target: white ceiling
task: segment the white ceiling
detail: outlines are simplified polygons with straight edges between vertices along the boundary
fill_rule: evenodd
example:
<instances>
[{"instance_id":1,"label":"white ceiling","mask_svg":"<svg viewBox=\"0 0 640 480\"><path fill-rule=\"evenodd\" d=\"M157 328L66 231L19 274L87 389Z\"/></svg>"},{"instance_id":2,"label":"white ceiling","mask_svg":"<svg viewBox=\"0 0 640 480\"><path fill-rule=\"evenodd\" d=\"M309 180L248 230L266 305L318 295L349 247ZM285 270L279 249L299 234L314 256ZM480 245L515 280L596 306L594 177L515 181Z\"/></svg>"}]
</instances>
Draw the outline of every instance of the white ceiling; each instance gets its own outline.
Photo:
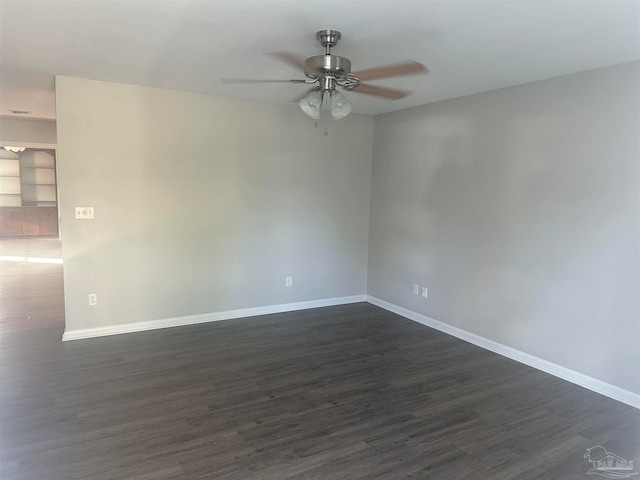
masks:
<instances>
[{"instance_id":1,"label":"white ceiling","mask_svg":"<svg viewBox=\"0 0 640 480\"><path fill-rule=\"evenodd\" d=\"M304 57L324 53L314 34L325 27L342 31L342 39L332 53L351 58L353 71L406 60L416 60L428 66L429 74L376 81L371 83L415 92L405 99L394 101L348 92L356 113L377 114L450 98L640 59L640 0L623 1L515 0L474 1L344 0L83 0L0 0L0 115L8 115L10 109L29 110L34 117L55 118L53 75L64 75L275 102L290 102L307 88L299 84L224 85L220 78L290 79L304 76L267 53L286 50Z\"/></svg>"}]
</instances>

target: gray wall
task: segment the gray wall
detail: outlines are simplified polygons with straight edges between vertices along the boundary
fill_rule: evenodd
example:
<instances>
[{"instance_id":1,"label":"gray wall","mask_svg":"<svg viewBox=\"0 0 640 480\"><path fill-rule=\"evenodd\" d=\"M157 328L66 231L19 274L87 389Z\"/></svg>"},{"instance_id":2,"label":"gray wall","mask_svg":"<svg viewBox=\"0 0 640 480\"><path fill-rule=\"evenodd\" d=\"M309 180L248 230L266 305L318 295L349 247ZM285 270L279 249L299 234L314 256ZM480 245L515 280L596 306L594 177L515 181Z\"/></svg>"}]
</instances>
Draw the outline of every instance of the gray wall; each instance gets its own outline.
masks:
<instances>
[{"instance_id":1,"label":"gray wall","mask_svg":"<svg viewBox=\"0 0 640 480\"><path fill-rule=\"evenodd\" d=\"M355 114L331 124L327 139L295 105L280 105L63 77L56 78L61 229L64 256L66 322L68 330L80 329L269 305L365 294L373 118ZM96 219L92 221L74 220L74 206L94 206ZM87 294L98 293L98 306L89 307ZM285 275L294 277L294 287L284 287Z\"/></svg>"},{"instance_id":2,"label":"gray wall","mask_svg":"<svg viewBox=\"0 0 640 480\"><path fill-rule=\"evenodd\" d=\"M368 291L370 295L634 392L640 392L639 227L639 66L636 62L450 100L375 117L369 253ZM413 283L429 287L429 297L425 300L412 294Z\"/></svg>"},{"instance_id":3,"label":"gray wall","mask_svg":"<svg viewBox=\"0 0 640 480\"><path fill-rule=\"evenodd\" d=\"M0 117L0 144L13 142L18 143L22 142L28 144L39 144L56 145L56 122L52 120L21 118L17 117L13 118L7 117Z\"/></svg>"},{"instance_id":4,"label":"gray wall","mask_svg":"<svg viewBox=\"0 0 640 480\"><path fill-rule=\"evenodd\" d=\"M61 77L57 78L58 156L68 330L367 293L376 297L633 392L640 392L640 309L639 166L639 63L632 63L451 100L376 117L352 115L334 124L328 140L295 107ZM95 206L96 220L83 222L73 218L73 206ZM414 282L430 288L427 301L411 293ZM99 305L89 308L86 294L98 292ZM286 275L294 276L294 288L283 287Z\"/></svg>"}]
</instances>

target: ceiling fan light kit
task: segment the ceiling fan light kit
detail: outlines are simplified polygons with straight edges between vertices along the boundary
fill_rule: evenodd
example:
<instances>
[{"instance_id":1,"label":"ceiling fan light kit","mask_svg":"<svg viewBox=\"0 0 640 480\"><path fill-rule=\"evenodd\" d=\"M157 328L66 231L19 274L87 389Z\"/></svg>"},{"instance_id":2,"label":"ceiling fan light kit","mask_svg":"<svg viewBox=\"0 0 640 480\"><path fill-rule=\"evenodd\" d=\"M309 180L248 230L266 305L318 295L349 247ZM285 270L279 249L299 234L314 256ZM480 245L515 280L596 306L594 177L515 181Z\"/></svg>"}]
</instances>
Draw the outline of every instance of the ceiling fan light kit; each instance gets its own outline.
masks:
<instances>
[{"instance_id":1,"label":"ceiling fan light kit","mask_svg":"<svg viewBox=\"0 0 640 480\"><path fill-rule=\"evenodd\" d=\"M391 99L399 99L407 96L410 92L377 86L363 83L362 80L372 80L428 72L422 64L414 61L375 68L358 72L351 72L351 61L347 58L331 54L331 48L336 46L341 37L341 33L335 30L325 29L317 32L316 37L325 49L325 54L308 57L303 63L296 59L295 55L282 52L274 55L282 60L296 68L301 68L308 80L294 79L286 81L291 83L313 85L312 90L299 101L300 108L312 118L318 120L321 115L323 104L334 119L345 118L351 111L352 105L344 95L338 91L337 86L350 91ZM284 80L227 79L222 82L229 83L278 83Z\"/></svg>"},{"instance_id":2,"label":"ceiling fan light kit","mask_svg":"<svg viewBox=\"0 0 640 480\"><path fill-rule=\"evenodd\" d=\"M312 118L317 120L320 119L322 108L326 101L326 96L330 97L329 101L328 108L332 117L337 120L346 117L351 111L352 105L341 93L336 90L325 90L315 89L299 101L299 105L304 112Z\"/></svg>"},{"instance_id":3,"label":"ceiling fan light kit","mask_svg":"<svg viewBox=\"0 0 640 480\"><path fill-rule=\"evenodd\" d=\"M313 119L320 119L320 116L323 99L323 96L319 90L314 90L298 102L302 110Z\"/></svg>"},{"instance_id":4,"label":"ceiling fan light kit","mask_svg":"<svg viewBox=\"0 0 640 480\"><path fill-rule=\"evenodd\" d=\"M331 115L334 119L339 119L343 118L348 115L351 111L352 106L350 102L342 94L336 90L331 93L330 105L330 109Z\"/></svg>"}]
</instances>

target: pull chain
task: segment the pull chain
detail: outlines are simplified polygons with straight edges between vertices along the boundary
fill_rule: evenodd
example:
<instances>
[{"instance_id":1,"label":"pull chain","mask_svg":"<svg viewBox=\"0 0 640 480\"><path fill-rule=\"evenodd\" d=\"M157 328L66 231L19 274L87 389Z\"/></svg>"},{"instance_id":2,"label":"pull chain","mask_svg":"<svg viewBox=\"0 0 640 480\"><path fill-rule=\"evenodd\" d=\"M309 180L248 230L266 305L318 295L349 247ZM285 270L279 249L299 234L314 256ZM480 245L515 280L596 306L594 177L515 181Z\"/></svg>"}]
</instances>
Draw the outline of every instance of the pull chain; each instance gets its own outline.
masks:
<instances>
[{"instance_id":1,"label":"pull chain","mask_svg":"<svg viewBox=\"0 0 640 480\"><path fill-rule=\"evenodd\" d=\"M323 96L328 96L329 98L328 100L324 102L325 112L324 120L325 126L324 136L326 137L329 135L328 132L328 125L329 107L330 99L330 95L327 91Z\"/></svg>"}]
</instances>

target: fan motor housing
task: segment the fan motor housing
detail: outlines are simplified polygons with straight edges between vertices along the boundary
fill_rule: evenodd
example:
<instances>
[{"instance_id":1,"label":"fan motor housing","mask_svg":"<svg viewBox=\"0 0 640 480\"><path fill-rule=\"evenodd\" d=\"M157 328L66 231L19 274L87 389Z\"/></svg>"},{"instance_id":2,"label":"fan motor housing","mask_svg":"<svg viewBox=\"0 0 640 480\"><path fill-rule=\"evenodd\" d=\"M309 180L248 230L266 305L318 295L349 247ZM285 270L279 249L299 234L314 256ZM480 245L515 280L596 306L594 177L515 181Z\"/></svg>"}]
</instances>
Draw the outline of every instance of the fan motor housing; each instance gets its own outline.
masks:
<instances>
[{"instance_id":1,"label":"fan motor housing","mask_svg":"<svg viewBox=\"0 0 640 480\"><path fill-rule=\"evenodd\" d=\"M304 63L304 72L307 77L314 79L323 78L327 76L331 76L340 79L351 73L351 64L349 59L343 57L332 55L319 55L307 58Z\"/></svg>"}]
</instances>

